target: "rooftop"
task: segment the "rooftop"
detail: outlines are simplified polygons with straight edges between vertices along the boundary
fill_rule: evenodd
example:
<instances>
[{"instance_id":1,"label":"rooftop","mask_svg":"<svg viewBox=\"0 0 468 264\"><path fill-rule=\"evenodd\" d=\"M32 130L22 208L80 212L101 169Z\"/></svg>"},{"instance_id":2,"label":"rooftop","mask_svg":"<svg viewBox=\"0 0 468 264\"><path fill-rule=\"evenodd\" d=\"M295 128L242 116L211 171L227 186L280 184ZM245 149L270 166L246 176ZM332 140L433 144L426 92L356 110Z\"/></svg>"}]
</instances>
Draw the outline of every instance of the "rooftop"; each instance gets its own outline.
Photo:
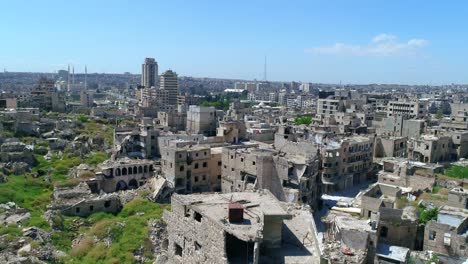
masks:
<instances>
[{"instance_id":1,"label":"rooftop","mask_svg":"<svg viewBox=\"0 0 468 264\"><path fill-rule=\"evenodd\" d=\"M204 194L182 195L173 195L173 199L176 199L184 205L191 205L193 209L203 216L208 218L212 221L219 224L225 231L245 241L252 241L262 237L263 227L263 221L264 217L278 217L284 219L292 218L285 212L275 197L269 191L260 191L258 192L245 192L221 194ZM230 223L228 219L228 207L231 202L236 202L242 204L244 208L244 221L241 223Z\"/></svg>"}]
</instances>

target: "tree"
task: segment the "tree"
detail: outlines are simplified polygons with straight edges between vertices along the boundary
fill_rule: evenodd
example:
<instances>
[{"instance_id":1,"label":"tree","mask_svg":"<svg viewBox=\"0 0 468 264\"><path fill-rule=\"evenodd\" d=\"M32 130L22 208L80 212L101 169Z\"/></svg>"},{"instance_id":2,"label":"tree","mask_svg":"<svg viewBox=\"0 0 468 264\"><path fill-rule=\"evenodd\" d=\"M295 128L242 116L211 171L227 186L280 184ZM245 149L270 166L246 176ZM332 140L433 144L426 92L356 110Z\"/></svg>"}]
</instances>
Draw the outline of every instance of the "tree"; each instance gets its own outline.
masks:
<instances>
[{"instance_id":1,"label":"tree","mask_svg":"<svg viewBox=\"0 0 468 264\"><path fill-rule=\"evenodd\" d=\"M444 114L444 112L442 108L439 108L437 111L436 115L436 119L442 119Z\"/></svg>"}]
</instances>

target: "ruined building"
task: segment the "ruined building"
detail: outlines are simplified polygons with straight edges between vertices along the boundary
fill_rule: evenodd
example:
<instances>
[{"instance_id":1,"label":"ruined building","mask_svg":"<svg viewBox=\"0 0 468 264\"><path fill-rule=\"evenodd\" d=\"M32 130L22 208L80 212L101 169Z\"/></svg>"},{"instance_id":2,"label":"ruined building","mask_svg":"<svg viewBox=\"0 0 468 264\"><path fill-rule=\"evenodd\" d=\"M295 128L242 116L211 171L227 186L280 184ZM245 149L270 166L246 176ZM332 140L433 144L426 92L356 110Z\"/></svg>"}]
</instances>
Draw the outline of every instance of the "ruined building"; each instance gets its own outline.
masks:
<instances>
[{"instance_id":1,"label":"ruined building","mask_svg":"<svg viewBox=\"0 0 468 264\"><path fill-rule=\"evenodd\" d=\"M319 195L318 174L318 156L306 156L299 154L293 155L273 149L267 149L261 148L257 145L245 145L243 146L232 146L223 148L222 159L222 182L221 184L223 193L260 189L267 189L272 192L275 197L281 201L292 202L298 202L311 205L314 208L316 208Z\"/></svg>"},{"instance_id":2,"label":"ruined building","mask_svg":"<svg viewBox=\"0 0 468 264\"><path fill-rule=\"evenodd\" d=\"M287 213L273 195L265 190L255 192L232 193L224 194L184 195L172 195L171 211L165 211L163 217L167 224L168 240L163 242L163 246L167 251L167 256L172 263L274 263L278 260L282 263L319 263L320 255L312 234L314 229L299 214L294 216Z\"/></svg>"}]
</instances>

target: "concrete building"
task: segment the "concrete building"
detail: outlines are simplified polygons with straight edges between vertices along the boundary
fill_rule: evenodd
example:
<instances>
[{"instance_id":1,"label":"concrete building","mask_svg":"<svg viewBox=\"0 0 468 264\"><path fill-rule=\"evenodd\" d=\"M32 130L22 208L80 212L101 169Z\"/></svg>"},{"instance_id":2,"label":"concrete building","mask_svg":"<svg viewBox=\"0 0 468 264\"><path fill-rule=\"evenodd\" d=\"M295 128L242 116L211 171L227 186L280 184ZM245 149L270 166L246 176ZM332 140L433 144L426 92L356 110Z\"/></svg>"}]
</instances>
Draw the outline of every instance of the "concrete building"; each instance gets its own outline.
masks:
<instances>
[{"instance_id":1,"label":"concrete building","mask_svg":"<svg viewBox=\"0 0 468 264\"><path fill-rule=\"evenodd\" d=\"M175 110L178 102L179 90L178 77L176 73L171 70L168 70L161 74L160 79L159 95L157 95L158 100L160 105L164 106L166 105L173 106Z\"/></svg>"},{"instance_id":2,"label":"concrete building","mask_svg":"<svg viewBox=\"0 0 468 264\"><path fill-rule=\"evenodd\" d=\"M459 158L464 157L468 154L466 142L468 141L463 141L465 144L458 145L461 149L461 153L459 150L456 143L455 145L451 136L445 135L438 136L432 135L424 135L417 139L413 139L409 141L409 145L410 157L414 160L427 163L434 163L446 161L455 161Z\"/></svg>"},{"instance_id":3,"label":"concrete building","mask_svg":"<svg viewBox=\"0 0 468 264\"><path fill-rule=\"evenodd\" d=\"M285 151L281 152L273 149L269 149L261 148L257 145L252 145L224 147L222 155L222 182L221 184L223 193L244 191L262 189L267 189L272 192L275 197L281 201L290 202L297 202L307 204L316 209L319 196L318 167L318 159L317 152L313 155L307 156L303 153L292 154Z\"/></svg>"},{"instance_id":4,"label":"concrete building","mask_svg":"<svg viewBox=\"0 0 468 264\"><path fill-rule=\"evenodd\" d=\"M408 159L398 158L394 158L392 159L384 159L382 162L383 169L378 172L378 182L395 186L411 188L411 191L431 191L436 181L436 173L443 173L444 168L442 165L432 164L428 164L420 162L412 161Z\"/></svg>"},{"instance_id":5,"label":"concrete building","mask_svg":"<svg viewBox=\"0 0 468 264\"><path fill-rule=\"evenodd\" d=\"M468 189L465 189L461 187L458 187L451 189L448 195L448 200L447 205L453 207L459 208L466 209L468 210Z\"/></svg>"},{"instance_id":6,"label":"concrete building","mask_svg":"<svg viewBox=\"0 0 468 264\"><path fill-rule=\"evenodd\" d=\"M373 137L361 136L353 136L340 139L331 139L321 143L320 151L321 155L321 169L322 189L324 193L326 193L345 189L367 180L371 175L373 161L374 141Z\"/></svg>"},{"instance_id":7,"label":"concrete building","mask_svg":"<svg viewBox=\"0 0 468 264\"><path fill-rule=\"evenodd\" d=\"M186 194L204 192L217 192L221 191L221 148L212 148L208 145L194 145L194 142L186 141L172 141L170 145L163 150L161 154L161 163L162 173L166 179L173 187L175 192L181 194Z\"/></svg>"},{"instance_id":8,"label":"concrete building","mask_svg":"<svg viewBox=\"0 0 468 264\"><path fill-rule=\"evenodd\" d=\"M344 110L344 104L342 100L334 99L318 99L317 104L317 115L323 116L332 115L336 113L336 112L340 112Z\"/></svg>"},{"instance_id":9,"label":"concrete building","mask_svg":"<svg viewBox=\"0 0 468 264\"><path fill-rule=\"evenodd\" d=\"M369 218L375 218L379 214L381 207L390 208L396 208L396 200L401 198L402 191L399 187L383 184L377 183L379 184L374 184L362 193L362 196L360 197L361 211L361 216Z\"/></svg>"},{"instance_id":10,"label":"concrete building","mask_svg":"<svg viewBox=\"0 0 468 264\"><path fill-rule=\"evenodd\" d=\"M158 83L158 65L154 58L146 58L144 64L142 64L142 68L141 85L142 86L146 88L157 87Z\"/></svg>"},{"instance_id":11,"label":"concrete building","mask_svg":"<svg viewBox=\"0 0 468 264\"><path fill-rule=\"evenodd\" d=\"M93 93L89 91L81 91L80 96L80 102L83 107L89 108L93 107L94 100Z\"/></svg>"},{"instance_id":12,"label":"concrete building","mask_svg":"<svg viewBox=\"0 0 468 264\"><path fill-rule=\"evenodd\" d=\"M65 112L66 108L65 101L65 96L64 92L58 91L56 90L54 81L43 77L39 80L37 85L32 89L30 98L21 103L29 107L36 107L46 111Z\"/></svg>"},{"instance_id":13,"label":"concrete building","mask_svg":"<svg viewBox=\"0 0 468 264\"><path fill-rule=\"evenodd\" d=\"M374 157L378 158L387 157L403 157L407 155L407 139L408 138L404 137L383 136L375 138L374 151Z\"/></svg>"},{"instance_id":14,"label":"concrete building","mask_svg":"<svg viewBox=\"0 0 468 264\"><path fill-rule=\"evenodd\" d=\"M424 235L424 250L430 250L436 253L440 254L453 256L468 257L468 248L467 244L468 236L468 211L460 208L456 208L445 205L440 208L438 213L437 220L431 220L426 225Z\"/></svg>"},{"instance_id":15,"label":"concrete building","mask_svg":"<svg viewBox=\"0 0 468 264\"><path fill-rule=\"evenodd\" d=\"M167 257L171 263L276 263L279 259L281 263L308 263L319 264L320 256L314 237L314 228L309 224L312 219L302 214L291 215L286 212L272 194L265 190L255 192L195 195L173 195L171 202L171 211L164 211L163 218L167 224L168 240L163 242L163 249L167 251Z\"/></svg>"},{"instance_id":16,"label":"concrete building","mask_svg":"<svg viewBox=\"0 0 468 264\"><path fill-rule=\"evenodd\" d=\"M212 136L216 135L216 131L218 122L217 110L213 107L207 107L191 105L187 113L187 125L186 132L193 134L202 134L206 136Z\"/></svg>"},{"instance_id":17,"label":"concrete building","mask_svg":"<svg viewBox=\"0 0 468 264\"><path fill-rule=\"evenodd\" d=\"M420 100L412 100L407 99L403 100L393 101L388 101L387 114L390 117L398 115L406 116L410 118L423 118L427 117L428 111L428 101Z\"/></svg>"}]
</instances>

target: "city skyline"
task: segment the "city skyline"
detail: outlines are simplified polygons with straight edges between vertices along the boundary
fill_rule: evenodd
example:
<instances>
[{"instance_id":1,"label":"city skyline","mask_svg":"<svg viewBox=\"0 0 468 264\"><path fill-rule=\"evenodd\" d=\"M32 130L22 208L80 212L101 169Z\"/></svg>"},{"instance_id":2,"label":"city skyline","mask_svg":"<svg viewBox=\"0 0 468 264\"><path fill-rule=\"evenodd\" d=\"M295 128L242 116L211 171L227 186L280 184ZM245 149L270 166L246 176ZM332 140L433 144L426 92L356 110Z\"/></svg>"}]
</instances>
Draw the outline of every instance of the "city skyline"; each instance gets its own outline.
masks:
<instances>
[{"instance_id":1,"label":"city skyline","mask_svg":"<svg viewBox=\"0 0 468 264\"><path fill-rule=\"evenodd\" d=\"M355 84L372 83L433 84L468 83L468 78L463 70L467 67L468 55L464 48L468 42L468 38L460 33L468 22L464 14L468 9L468 4L456 2L450 4L421 1L395 1L384 3L369 1L346 2L298 1L292 6L279 1L269 1L225 3L206 1L194 3L151 1L126 2L122 1L94 3L90 1L78 4L47 1L48 4L17 1L4 4L5 15L0 18L0 29L5 40L0 45L0 68L13 72L54 72L73 64L79 73L87 64L89 73L140 73L142 60L147 57L154 57L162 70L173 69L182 76L262 80L264 75L264 60L267 56L268 81L286 81L293 80L306 82Z\"/></svg>"}]
</instances>

